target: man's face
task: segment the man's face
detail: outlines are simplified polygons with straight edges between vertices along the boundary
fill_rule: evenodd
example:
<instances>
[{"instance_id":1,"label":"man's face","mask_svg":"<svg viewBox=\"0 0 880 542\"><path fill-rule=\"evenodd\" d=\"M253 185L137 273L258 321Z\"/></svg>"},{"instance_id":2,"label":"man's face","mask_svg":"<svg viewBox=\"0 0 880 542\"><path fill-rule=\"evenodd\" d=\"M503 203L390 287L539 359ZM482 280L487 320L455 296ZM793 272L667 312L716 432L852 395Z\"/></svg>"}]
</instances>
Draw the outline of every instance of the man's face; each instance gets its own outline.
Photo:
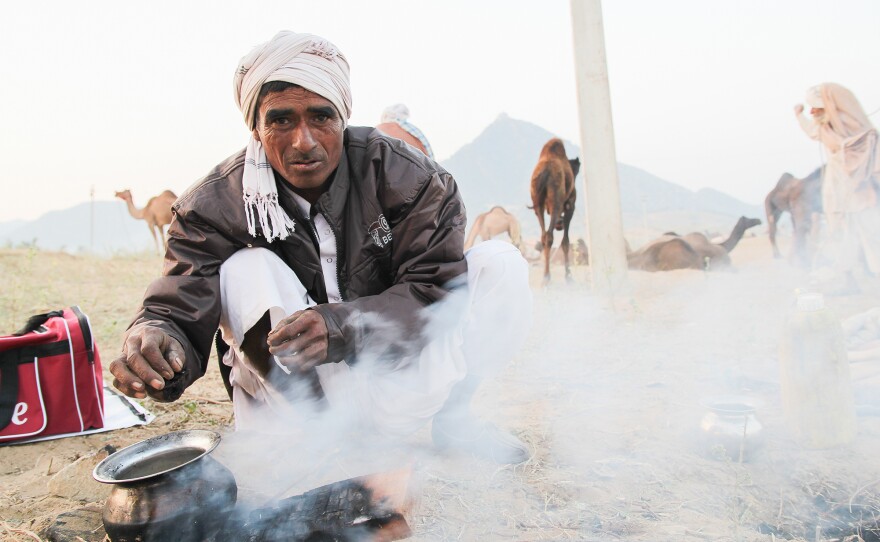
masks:
<instances>
[{"instance_id":1,"label":"man's face","mask_svg":"<svg viewBox=\"0 0 880 542\"><path fill-rule=\"evenodd\" d=\"M259 108L257 125L253 132L254 137L263 144L270 165L294 188L309 189L320 187L329 177L339 164L343 147L343 135L342 120L332 103L319 95L300 87L292 87L279 92L271 92L263 98Z\"/></svg>"},{"instance_id":2,"label":"man's face","mask_svg":"<svg viewBox=\"0 0 880 542\"><path fill-rule=\"evenodd\" d=\"M813 107L810 109L810 113L815 120L821 122L824 118L825 113L825 109L823 108L817 108Z\"/></svg>"}]
</instances>

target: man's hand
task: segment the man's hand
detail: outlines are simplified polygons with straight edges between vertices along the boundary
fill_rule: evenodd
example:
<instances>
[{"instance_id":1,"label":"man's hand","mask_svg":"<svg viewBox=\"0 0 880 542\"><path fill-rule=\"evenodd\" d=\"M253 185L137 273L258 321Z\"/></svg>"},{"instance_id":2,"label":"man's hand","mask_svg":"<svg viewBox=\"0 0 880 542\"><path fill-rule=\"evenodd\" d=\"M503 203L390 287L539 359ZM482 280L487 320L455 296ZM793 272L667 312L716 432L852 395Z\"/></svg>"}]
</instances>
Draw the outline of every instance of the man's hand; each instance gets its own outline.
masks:
<instances>
[{"instance_id":1,"label":"man's hand","mask_svg":"<svg viewBox=\"0 0 880 542\"><path fill-rule=\"evenodd\" d=\"M281 362L292 371L303 372L308 370L315 366L326 362L328 351L328 330L322 315L315 310L303 310L296 312L280 321L276 327L269 334L267 341L270 353L278 357Z\"/></svg>"},{"instance_id":2,"label":"man's hand","mask_svg":"<svg viewBox=\"0 0 880 542\"><path fill-rule=\"evenodd\" d=\"M794 107L794 111L796 115L798 115L802 114L804 110L804 106L800 103L795 106Z\"/></svg>"},{"instance_id":3,"label":"man's hand","mask_svg":"<svg viewBox=\"0 0 880 542\"><path fill-rule=\"evenodd\" d=\"M154 327L145 326L141 328L133 330L126 339L122 354L110 364L109 369L114 376L113 385L128 397L145 398L147 391L146 385L150 386L150 392L163 390L165 382L174 378L174 373L183 370L185 358L184 351L180 343L164 332Z\"/></svg>"}]
</instances>

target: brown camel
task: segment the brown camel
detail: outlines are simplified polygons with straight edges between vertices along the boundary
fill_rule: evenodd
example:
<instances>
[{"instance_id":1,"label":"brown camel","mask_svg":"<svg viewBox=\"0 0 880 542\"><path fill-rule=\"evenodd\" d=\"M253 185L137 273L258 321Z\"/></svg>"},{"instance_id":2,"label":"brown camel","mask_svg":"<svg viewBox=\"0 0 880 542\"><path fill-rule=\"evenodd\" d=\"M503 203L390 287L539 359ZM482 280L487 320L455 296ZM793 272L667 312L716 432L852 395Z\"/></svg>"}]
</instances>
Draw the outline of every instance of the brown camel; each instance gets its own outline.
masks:
<instances>
[{"instance_id":1,"label":"brown camel","mask_svg":"<svg viewBox=\"0 0 880 542\"><path fill-rule=\"evenodd\" d=\"M570 279L571 275L569 264L569 227L575 208L576 193L574 180L579 170L580 163L579 158L568 160L563 144L560 138L553 138L544 145L531 178L531 190L532 208L537 216L542 236L541 242L545 265L543 283L550 282L550 254L553 241L553 229L564 231L561 246L564 254L566 279ZM544 216L545 210L550 217L549 224L545 229Z\"/></svg>"},{"instance_id":2,"label":"brown camel","mask_svg":"<svg viewBox=\"0 0 880 542\"><path fill-rule=\"evenodd\" d=\"M765 198L765 211L767 216L770 241L775 259L782 257L776 242L776 234L778 221L783 212L789 212L793 229L792 249L790 255L791 260L798 265L806 267L810 265L817 237L819 224L818 215L822 213L821 180L824 166L818 168L805 178L799 179L788 173L784 173L774 188Z\"/></svg>"},{"instance_id":3,"label":"brown camel","mask_svg":"<svg viewBox=\"0 0 880 542\"><path fill-rule=\"evenodd\" d=\"M628 265L630 269L649 271L665 271L677 269L722 269L731 265L729 254L739 242L746 230L761 223L760 219L743 217L739 219L728 238L721 243L712 243L704 234L695 232L682 236L670 232L649 243L637 251L627 253Z\"/></svg>"},{"instance_id":4,"label":"brown camel","mask_svg":"<svg viewBox=\"0 0 880 542\"><path fill-rule=\"evenodd\" d=\"M508 212L500 206L495 206L488 211L477 216L469 233L464 245L465 250L469 249L475 244L477 237L481 238L483 241L491 239L498 235L506 232L509 236L512 244L519 248L521 244L521 232L520 225L516 217Z\"/></svg>"},{"instance_id":5,"label":"brown camel","mask_svg":"<svg viewBox=\"0 0 880 542\"><path fill-rule=\"evenodd\" d=\"M145 220L153 237L157 252L161 254L159 239L162 239L162 247L165 243L165 237L163 228L171 223L172 215L171 207L177 198L173 192L166 190L156 197L150 198L145 206L141 209L137 209L134 204L130 190L127 189L120 192L115 192L115 196L125 201L131 216L136 219L140 219Z\"/></svg>"}]
</instances>

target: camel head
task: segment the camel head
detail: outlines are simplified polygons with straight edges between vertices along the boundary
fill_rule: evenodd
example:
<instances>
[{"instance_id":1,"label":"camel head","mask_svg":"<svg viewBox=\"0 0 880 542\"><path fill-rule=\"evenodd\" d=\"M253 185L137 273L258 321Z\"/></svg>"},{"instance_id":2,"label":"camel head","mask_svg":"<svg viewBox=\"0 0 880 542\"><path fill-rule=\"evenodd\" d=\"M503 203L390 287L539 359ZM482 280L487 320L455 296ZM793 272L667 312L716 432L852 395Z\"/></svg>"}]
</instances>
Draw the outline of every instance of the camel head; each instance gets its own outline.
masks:
<instances>
[{"instance_id":1,"label":"camel head","mask_svg":"<svg viewBox=\"0 0 880 542\"><path fill-rule=\"evenodd\" d=\"M575 157L577 158L567 160L569 162L573 175L573 177L577 177L579 170L580 166L580 162L579 157Z\"/></svg>"},{"instance_id":2,"label":"camel head","mask_svg":"<svg viewBox=\"0 0 880 542\"><path fill-rule=\"evenodd\" d=\"M743 222L746 230L747 229L763 224L761 220L757 218L751 218L741 217L741 220L745 219Z\"/></svg>"},{"instance_id":3,"label":"camel head","mask_svg":"<svg viewBox=\"0 0 880 542\"><path fill-rule=\"evenodd\" d=\"M115 197L119 198L126 201L131 201L132 197L129 189L127 189L122 191L118 191L114 193Z\"/></svg>"}]
</instances>

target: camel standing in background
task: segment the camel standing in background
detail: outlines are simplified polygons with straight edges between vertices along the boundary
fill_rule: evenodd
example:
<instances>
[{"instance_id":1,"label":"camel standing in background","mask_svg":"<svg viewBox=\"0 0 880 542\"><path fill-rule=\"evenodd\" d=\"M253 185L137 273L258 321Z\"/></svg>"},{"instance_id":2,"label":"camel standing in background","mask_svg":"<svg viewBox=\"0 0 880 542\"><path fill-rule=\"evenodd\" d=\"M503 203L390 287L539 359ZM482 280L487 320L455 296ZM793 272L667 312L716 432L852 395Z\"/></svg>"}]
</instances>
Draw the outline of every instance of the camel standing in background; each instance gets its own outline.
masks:
<instances>
[{"instance_id":1,"label":"camel standing in background","mask_svg":"<svg viewBox=\"0 0 880 542\"><path fill-rule=\"evenodd\" d=\"M553 241L553 230L563 230L563 237L561 245L564 254L566 279L570 279L571 275L569 264L569 227L575 208L576 193L574 181L579 169L580 163L578 158L570 160L566 156L564 146L561 139L553 138L544 145L531 178L531 190L532 208L536 214L542 234L541 242L545 264L543 283L547 284L550 280L550 254ZM544 216L545 210L550 217L549 226L545 228Z\"/></svg>"},{"instance_id":2,"label":"camel standing in background","mask_svg":"<svg viewBox=\"0 0 880 542\"><path fill-rule=\"evenodd\" d=\"M818 168L805 178L799 179L788 173L784 173L775 186L765 198L765 210L768 222L768 231L774 257L781 257L776 241L777 223L782 214L788 210L791 217L793 232L792 248L790 257L793 262L806 268L811 264L813 249L817 242L819 216L822 212L821 181L824 166Z\"/></svg>"},{"instance_id":3,"label":"camel standing in background","mask_svg":"<svg viewBox=\"0 0 880 542\"><path fill-rule=\"evenodd\" d=\"M130 214L133 218L145 220L153 237L157 252L161 254L159 239L162 240L162 248L165 244L165 234L163 228L172 222L172 212L171 208L177 197L172 191L166 190L156 197L150 198L145 206L141 209L137 209L134 204L130 190L127 189L120 192L115 192L115 196L125 201Z\"/></svg>"},{"instance_id":4,"label":"camel standing in background","mask_svg":"<svg viewBox=\"0 0 880 542\"><path fill-rule=\"evenodd\" d=\"M512 243L519 249L521 245L521 230L520 225L516 217L508 212L500 206L495 206L488 211L477 216L472 226L464 245L465 250L471 248L475 243L478 236L484 241L491 239L502 233L507 232Z\"/></svg>"}]
</instances>

